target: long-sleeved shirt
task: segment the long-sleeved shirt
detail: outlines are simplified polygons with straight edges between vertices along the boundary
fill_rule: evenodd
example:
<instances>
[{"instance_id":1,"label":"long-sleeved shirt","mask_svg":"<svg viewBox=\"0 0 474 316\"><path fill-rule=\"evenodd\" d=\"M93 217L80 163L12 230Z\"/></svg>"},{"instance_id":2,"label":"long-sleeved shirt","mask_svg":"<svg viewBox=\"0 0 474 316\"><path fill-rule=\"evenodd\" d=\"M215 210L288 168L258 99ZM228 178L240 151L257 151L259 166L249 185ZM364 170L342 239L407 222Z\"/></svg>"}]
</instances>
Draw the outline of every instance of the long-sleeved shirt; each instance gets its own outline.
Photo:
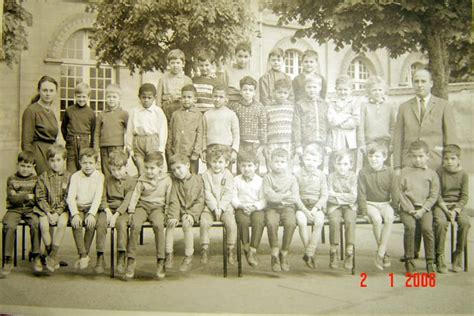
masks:
<instances>
[{"instance_id":1,"label":"long-sleeved shirt","mask_svg":"<svg viewBox=\"0 0 474 316\"><path fill-rule=\"evenodd\" d=\"M162 106L163 102L179 100L181 96L181 90L184 86L189 84L193 84L192 79L185 75L183 71L177 74L173 74L169 72L166 72L159 78L157 86L157 96L156 100L158 106Z\"/></svg>"},{"instance_id":2,"label":"long-sleeved shirt","mask_svg":"<svg viewBox=\"0 0 474 316\"><path fill-rule=\"evenodd\" d=\"M308 98L302 98L295 106L295 121L293 130L296 147L303 146L310 143L318 143L322 146L326 146L328 137L328 106L326 102L319 98L315 100L312 100Z\"/></svg>"},{"instance_id":3,"label":"long-sleeved shirt","mask_svg":"<svg viewBox=\"0 0 474 316\"><path fill-rule=\"evenodd\" d=\"M224 169L223 173L216 174L211 171L213 170L208 170L202 174L202 176L204 187L204 191L205 203L209 210L213 211L217 209L224 211L231 211L232 209L231 201L235 194L235 188L234 179L232 173L228 169Z\"/></svg>"},{"instance_id":4,"label":"long-sleeved shirt","mask_svg":"<svg viewBox=\"0 0 474 316\"><path fill-rule=\"evenodd\" d=\"M168 210L167 217L179 220L183 215L188 214L192 216L195 221L199 221L200 215L204 208L204 190L202 178L198 175L190 174L189 177L183 180L173 179Z\"/></svg>"},{"instance_id":5,"label":"long-sleeved shirt","mask_svg":"<svg viewBox=\"0 0 474 316\"><path fill-rule=\"evenodd\" d=\"M296 177L294 175L287 173L278 174L274 173L267 173L263 179L262 188L264 196L268 206L273 207L289 206L293 205L296 208L301 209L305 206L301 203L298 184Z\"/></svg>"},{"instance_id":6,"label":"long-sleeved shirt","mask_svg":"<svg viewBox=\"0 0 474 316\"><path fill-rule=\"evenodd\" d=\"M104 184L104 188L101 203L101 209L109 208L113 213L117 212L123 214L127 211L131 198L133 192L137 181L137 179L128 175L123 179L117 179L110 174L106 179Z\"/></svg>"},{"instance_id":7,"label":"long-sleeved shirt","mask_svg":"<svg viewBox=\"0 0 474 316\"><path fill-rule=\"evenodd\" d=\"M132 110L129 116L126 133L126 147L133 150L133 141L135 136L143 136L158 135L158 142L159 142L157 150L163 153L165 152L166 144L168 136L168 126L166 117L162 109L153 104L148 109L141 106Z\"/></svg>"},{"instance_id":8,"label":"long-sleeved shirt","mask_svg":"<svg viewBox=\"0 0 474 316\"><path fill-rule=\"evenodd\" d=\"M338 174L336 171L329 175L328 180L328 203L340 205L347 205L354 206L357 200L357 177L355 173L350 171L348 174L344 175Z\"/></svg>"},{"instance_id":9,"label":"long-sleeved shirt","mask_svg":"<svg viewBox=\"0 0 474 316\"><path fill-rule=\"evenodd\" d=\"M35 103L28 106L23 113L22 118L22 130L21 147L23 151L29 151L34 152L33 146L33 142L39 141L40 142L53 143L55 142L59 131L57 119L52 110L44 107L38 103Z\"/></svg>"},{"instance_id":10,"label":"long-sleeved shirt","mask_svg":"<svg viewBox=\"0 0 474 316\"><path fill-rule=\"evenodd\" d=\"M71 174L66 170L61 174L49 169L38 177L38 182L35 188L35 193L37 206L34 210L40 214L53 213L61 214L65 211L67 211L67 206L66 202Z\"/></svg>"},{"instance_id":11,"label":"long-sleeved shirt","mask_svg":"<svg viewBox=\"0 0 474 316\"><path fill-rule=\"evenodd\" d=\"M298 75L293 79L292 83L293 89L295 96L295 101L297 102L302 99L305 98L306 94L305 89L305 81L307 76L316 76L321 78L321 88L320 95L321 99L325 99L326 97L327 87L327 83L324 77L315 71L309 74L302 73Z\"/></svg>"},{"instance_id":12,"label":"long-sleeved shirt","mask_svg":"<svg viewBox=\"0 0 474 316\"><path fill-rule=\"evenodd\" d=\"M86 135L90 135L91 147L93 147L94 135L96 124L96 117L94 112L91 108L86 105L80 107L78 104L74 104L66 109L66 111L62 121L61 128L62 134L65 141L68 141L68 135L73 135L77 134Z\"/></svg>"},{"instance_id":13,"label":"long-sleeved shirt","mask_svg":"<svg viewBox=\"0 0 474 316\"><path fill-rule=\"evenodd\" d=\"M265 108L267 113L267 144L280 143L293 143L294 140L293 135L293 131L295 128L295 123L294 106L290 102L283 104L279 104L273 103L272 105Z\"/></svg>"},{"instance_id":14,"label":"long-sleeved shirt","mask_svg":"<svg viewBox=\"0 0 474 316\"><path fill-rule=\"evenodd\" d=\"M192 78L194 87L196 88L196 92L197 101L195 105L197 109L201 111L205 111L214 107L212 96L213 88L218 85L222 84L220 80L214 76L210 76L206 77L202 76Z\"/></svg>"},{"instance_id":15,"label":"long-sleeved shirt","mask_svg":"<svg viewBox=\"0 0 474 316\"><path fill-rule=\"evenodd\" d=\"M363 134L365 145L378 139L387 139L391 140L394 134L397 115L397 108L394 104L384 101L380 103L377 103L372 100L369 100L361 105L361 128L360 130Z\"/></svg>"},{"instance_id":16,"label":"long-sleeved shirt","mask_svg":"<svg viewBox=\"0 0 474 316\"><path fill-rule=\"evenodd\" d=\"M166 149L168 156L179 153L187 156L192 160L197 160L202 151L203 131L203 121L201 112L194 108L187 109L181 108L173 113L169 126L167 149Z\"/></svg>"},{"instance_id":17,"label":"long-sleeved shirt","mask_svg":"<svg viewBox=\"0 0 474 316\"><path fill-rule=\"evenodd\" d=\"M274 101L275 85L276 81L281 79L285 79L291 82L290 76L283 72L271 69L263 75L259 80L259 85L260 101L264 106L268 106ZM290 92L289 100L293 100L293 91Z\"/></svg>"},{"instance_id":18,"label":"long-sleeved shirt","mask_svg":"<svg viewBox=\"0 0 474 316\"><path fill-rule=\"evenodd\" d=\"M23 211L31 211L35 204L35 198L31 199L29 195L31 194L34 195L34 190L37 183L37 176L33 174L27 177L24 177L17 173L13 175L8 177L7 182L7 197L6 201L8 210Z\"/></svg>"},{"instance_id":19,"label":"long-sleeved shirt","mask_svg":"<svg viewBox=\"0 0 474 316\"><path fill-rule=\"evenodd\" d=\"M328 198L328 188L326 176L322 171L316 170L312 172L308 172L305 168L302 168L299 174L296 175L299 186L299 191L301 200L311 200L315 202L317 207L321 209L326 206Z\"/></svg>"},{"instance_id":20,"label":"long-sleeved shirt","mask_svg":"<svg viewBox=\"0 0 474 316\"><path fill-rule=\"evenodd\" d=\"M385 166L380 170L377 171L368 166L360 171L358 178L358 204L360 215L367 215L367 202L391 202L393 208L398 208L397 187L396 175L392 169Z\"/></svg>"},{"instance_id":21,"label":"long-sleeved shirt","mask_svg":"<svg viewBox=\"0 0 474 316\"><path fill-rule=\"evenodd\" d=\"M239 122L240 137L240 141L253 142L258 142L262 145L265 145L267 140L267 122L266 111L264 107L258 101L254 101L250 104L246 104L242 101L240 102L234 103L229 106L230 109L235 112L238 118Z\"/></svg>"},{"instance_id":22,"label":"long-sleeved shirt","mask_svg":"<svg viewBox=\"0 0 474 316\"><path fill-rule=\"evenodd\" d=\"M467 203L469 198L469 178L467 172L459 168L458 170L451 172L447 170L443 167L442 167L437 170L439 176L440 184L440 195L437 203L455 203L455 207L458 208L463 209Z\"/></svg>"},{"instance_id":23,"label":"long-sleeved shirt","mask_svg":"<svg viewBox=\"0 0 474 316\"><path fill-rule=\"evenodd\" d=\"M117 146L124 146L124 138L127 127L129 117L128 112L124 110L119 107L112 110L108 108L103 112L98 115L97 120L94 139L94 147L97 151L100 147Z\"/></svg>"},{"instance_id":24,"label":"long-sleeved shirt","mask_svg":"<svg viewBox=\"0 0 474 316\"><path fill-rule=\"evenodd\" d=\"M217 108L211 109L203 115L203 149L210 145L217 144L230 146L234 151L238 152L240 141L239 121L235 113L225 106L218 109Z\"/></svg>"},{"instance_id":25,"label":"long-sleeved shirt","mask_svg":"<svg viewBox=\"0 0 474 316\"><path fill-rule=\"evenodd\" d=\"M434 170L427 168L405 167L401 172L398 181L399 185L400 202L401 210L408 212L420 208L430 211L437 200L439 195L439 178Z\"/></svg>"},{"instance_id":26,"label":"long-sleeved shirt","mask_svg":"<svg viewBox=\"0 0 474 316\"><path fill-rule=\"evenodd\" d=\"M71 218L79 213L79 210L83 210L88 209L88 214L95 215L98 211L102 197L104 185L104 175L96 170L90 175L85 175L81 169L72 175L71 178L67 197L66 201L70 212Z\"/></svg>"},{"instance_id":27,"label":"long-sleeved shirt","mask_svg":"<svg viewBox=\"0 0 474 316\"><path fill-rule=\"evenodd\" d=\"M241 174L235 177L234 181L236 189L234 198L232 200L232 204L235 209L244 208L242 207L253 205L251 206L255 206L256 210L263 210L266 205L266 201L263 195L263 191L262 186L263 180L260 176L256 175L248 182Z\"/></svg>"},{"instance_id":28,"label":"long-sleeved shirt","mask_svg":"<svg viewBox=\"0 0 474 316\"><path fill-rule=\"evenodd\" d=\"M149 179L145 176L140 176L138 180L134 190L129 204L128 213L133 214L139 202L144 202L151 203L158 208L158 207L162 207L166 213L169 205L171 190L172 182L170 177L167 173L159 175L154 179Z\"/></svg>"},{"instance_id":29,"label":"long-sleeved shirt","mask_svg":"<svg viewBox=\"0 0 474 316\"><path fill-rule=\"evenodd\" d=\"M360 123L360 105L351 98L342 101L337 99L329 103L327 118L330 128L330 132L328 144L333 150L348 149L354 149L363 144L362 141L360 133L358 131Z\"/></svg>"}]
</instances>

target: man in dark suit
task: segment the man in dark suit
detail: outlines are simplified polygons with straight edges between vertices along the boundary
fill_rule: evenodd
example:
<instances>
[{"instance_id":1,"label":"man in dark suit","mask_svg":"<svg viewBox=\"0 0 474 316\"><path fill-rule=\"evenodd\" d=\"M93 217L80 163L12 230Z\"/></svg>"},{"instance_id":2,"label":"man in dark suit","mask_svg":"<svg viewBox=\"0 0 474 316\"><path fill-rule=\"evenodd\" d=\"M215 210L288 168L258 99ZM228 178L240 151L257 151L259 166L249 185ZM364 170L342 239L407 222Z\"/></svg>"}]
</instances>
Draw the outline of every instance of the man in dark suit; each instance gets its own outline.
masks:
<instances>
[{"instance_id":1,"label":"man in dark suit","mask_svg":"<svg viewBox=\"0 0 474 316\"><path fill-rule=\"evenodd\" d=\"M431 90L433 86L432 75L427 69L420 69L415 72L412 79L415 97L400 105L397 118L393 141L393 166L397 174L400 174L400 169L410 165L409 152L408 150L411 143L416 140L422 140L427 143L430 149L428 167L434 170L439 168L442 160L441 156L443 147L448 144L457 144L455 121L451 107L448 101L436 97L431 94ZM415 259L418 255L421 241L421 233L417 228L415 247Z\"/></svg>"}]
</instances>

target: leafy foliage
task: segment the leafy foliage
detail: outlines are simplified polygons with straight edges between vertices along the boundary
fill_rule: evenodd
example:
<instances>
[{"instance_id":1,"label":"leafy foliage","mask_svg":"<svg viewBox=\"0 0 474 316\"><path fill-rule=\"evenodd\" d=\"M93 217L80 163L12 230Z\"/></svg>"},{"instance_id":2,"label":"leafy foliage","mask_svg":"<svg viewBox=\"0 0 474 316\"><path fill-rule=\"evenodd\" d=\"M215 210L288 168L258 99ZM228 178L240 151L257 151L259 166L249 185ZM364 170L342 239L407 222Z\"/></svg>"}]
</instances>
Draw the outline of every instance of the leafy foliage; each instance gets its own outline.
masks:
<instances>
[{"instance_id":1,"label":"leafy foliage","mask_svg":"<svg viewBox=\"0 0 474 316\"><path fill-rule=\"evenodd\" d=\"M27 33L26 26L31 27L33 22L32 15L22 6L23 0L15 1L17 0L3 0L3 12L2 35L3 52L0 49L1 57L9 67L18 62L20 51L28 49Z\"/></svg>"},{"instance_id":2,"label":"leafy foliage","mask_svg":"<svg viewBox=\"0 0 474 316\"><path fill-rule=\"evenodd\" d=\"M355 52L362 52L386 47L392 57L397 57L407 52L420 51L428 53L435 83L435 87L441 95L447 94L447 85L449 74L453 74L452 80L461 80L472 79L472 72L469 68L473 43L470 34L472 13L470 0L333 0L329 1L321 0L307 1L303 0L279 1L274 5L274 11L280 15L279 24L286 24L292 22L298 22L304 27L296 32L297 37L310 37L321 43L333 40L338 50L349 44Z\"/></svg>"},{"instance_id":3,"label":"leafy foliage","mask_svg":"<svg viewBox=\"0 0 474 316\"><path fill-rule=\"evenodd\" d=\"M100 62L113 64L119 61L125 64L133 73L137 68L141 71L163 70L166 66L166 54L171 49L178 48L184 51L189 62L200 49L212 49L218 58L227 59L233 52L233 47L239 42L247 39L253 29L253 23L254 19L249 10L245 0L222 0L218 1L206 0L167 1L139 0L105 0L89 6L89 11L97 11L97 18L94 28L95 33L90 44L95 47Z\"/></svg>"}]
</instances>

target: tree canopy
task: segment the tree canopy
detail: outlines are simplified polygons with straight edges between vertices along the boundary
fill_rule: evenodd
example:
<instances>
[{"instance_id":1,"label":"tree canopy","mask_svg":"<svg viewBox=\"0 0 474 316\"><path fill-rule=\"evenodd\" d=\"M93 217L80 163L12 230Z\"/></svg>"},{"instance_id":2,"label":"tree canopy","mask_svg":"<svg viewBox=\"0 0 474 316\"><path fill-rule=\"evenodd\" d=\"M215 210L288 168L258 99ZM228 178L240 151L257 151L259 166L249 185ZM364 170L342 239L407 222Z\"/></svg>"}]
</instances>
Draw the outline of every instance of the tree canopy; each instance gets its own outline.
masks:
<instances>
[{"instance_id":1,"label":"tree canopy","mask_svg":"<svg viewBox=\"0 0 474 316\"><path fill-rule=\"evenodd\" d=\"M23 6L23 0L18 1L14 0L5 0L3 3L2 28L2 49L0 49L0 59L3 59L9 67L18 62L20 51L28 49L27 33L26 28L32 26L33 20L32 16Z\"/></svg>"},{"instance_id":2,"label":"tree canopy","mask_svg":"<svg viewBox=\"0 0 474 316\"><path fill-rule=\"evenodd\" d=\"M428 54L429 62L429 67L433 75L434 85L433 94L447 98L447 85L451 76L451 81L470 80L474 78L470 65L473 42L471 35L471 21L472 13L470 0L335 0L328 1L321 0L277 1L273 9L280 17L279 24L285 24L296 21L304 27L295 33L296 37L310 37L322 44L332 39L338 50L349 44L356 53L383 48L388 50L391 57L396 57L409 52L420 51Z\"/></svg>"},{"instance_id":3,"label":"tree canopy","mask_svg":"<svg viewBox=\"0 0 474 316\"><path fill-rule=\"evenodd\" d=\"M91 44L96 50L97 56L100 62L112 64L119 62L123 63L133 72L137 70L141 71L163 70L166 66L166 56L169 50L178 48L184 51L189 62L202 48L212 50L218 58L226 59L231 56L236 43L247 40L253 29L254 19L245 0L222 0L218 1L204 0L158 1L146 0L105 0L89 6L89 10L97 11L97 19L94 25L94 34Z\"/></svg>"}]
</instances>

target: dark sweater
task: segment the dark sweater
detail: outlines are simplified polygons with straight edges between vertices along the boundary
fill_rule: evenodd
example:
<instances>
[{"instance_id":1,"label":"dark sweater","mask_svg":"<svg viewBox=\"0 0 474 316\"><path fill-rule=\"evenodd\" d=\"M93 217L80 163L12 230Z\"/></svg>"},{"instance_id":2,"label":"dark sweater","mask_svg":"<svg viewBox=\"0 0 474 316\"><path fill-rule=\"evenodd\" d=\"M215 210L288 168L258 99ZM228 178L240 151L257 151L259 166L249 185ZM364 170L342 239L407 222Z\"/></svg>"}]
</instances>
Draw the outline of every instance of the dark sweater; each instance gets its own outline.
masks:
<instances>
[{"instance_id":1,"label":"dark sweater","mask_svg":"<svg viewBox=\"0 0 474 316\"><path fill-rule=\"evenodd\" d=\"M393 170L384 166L383 166L382 170L376 171L369 166L360 171L358 178L358 205L360 214L365 215L367 214L367 201L372 202L392 202L392 207L397 208L396 189L396 177Z\"/></svg>"},{"instance_id":2,"label":"dark sweater","mask_svg":"<svg viewBox=\"0 0 474 316\"><path fill-rule=\"evenodd\" d=\"M101 209L109 208L113 213L117 212L123 214L127 211L137 180L136 178L131 176L127 175L125 179L119 180L110 175L106 179L104 185L104 189L101 204Z\"/></svg>"},{"instance_id":3,"label":"dark sweater","mask_svg":"<svg viewBox=\"0 0 474 316\"><path fill-rule=\"evenodd\" d=\"M92 143L96 124L96 117L94 111L89 107L87 105L82 107L76 104L75 104L67 108L61 126L61 130L64 138L67 142L67 136L77 134L87 134L91 136L91 141Z\"/></svg>"},{"instance_id":4,"label":"dark sweater","mask_svg":"<svg viewBox=\"0 0 474 316\"><path fill-rule=\"evenodd\" d=\"M30 199L29 195L31 194L34 195L34 190L38 179L36 175L31 175L27 177L23 177L17 173L8 177L7 182L7 209L10 211L19 211L23 212L32 211L35 204L35 199Z\"/></svg>"},{"instance_id":5,"label":"dark sweater","mask_svg":"<svg viewBox=\"0 0 474 316\"><path fill-rule=\"evenodd\" d=\"M183 214L191 214L197 223L204 208L204 197L203 182L201 177L197 175L192 174L186 180L173 179L171 191L169 207L167 217L175 219L180 219Z\"/></svg>"},{"instance_id":6,"label":"dark sweater","mask_svg":"<svg viewBox=\"0 0 474 316\"><path fill-rule=\"evenodd\" d=\"M127 112L119 107L111 111L108 109L98 115L97 122L95 132L94 142L94 146L97 150L99 147L118 146L124 146L124 136L127 126L129 116Z\"/></svg>"},{"instance_id":7,"label":"dark sweater","mask_svg":"<svg viewBox=\"0 0 474 316\"><path fill-rule=\"evenodd\" d=\"M469 180L468 175L465 170L459 169L453 172L447 171L444 167L440 167L437 171L440 181L440 189L441 187L440 196L438 202L443 201L449 203L456 203L455 208L464 208L468 201L469 197Z\"/></svg>"},{"instance_id":8,"label":"dark sweater","mask_svg":"<svg viewBox=\"0 0 474 316\"><path fill-rule=\"evenodd\" d=\"M407 167L402 170L398 181L399 185L398 188L399 192L401 209L408 212L416 209L423 208L429 211L437 201L439 194L439 178L435 171L428 168L423 168Z\"/></svg>"}]
</instances>

